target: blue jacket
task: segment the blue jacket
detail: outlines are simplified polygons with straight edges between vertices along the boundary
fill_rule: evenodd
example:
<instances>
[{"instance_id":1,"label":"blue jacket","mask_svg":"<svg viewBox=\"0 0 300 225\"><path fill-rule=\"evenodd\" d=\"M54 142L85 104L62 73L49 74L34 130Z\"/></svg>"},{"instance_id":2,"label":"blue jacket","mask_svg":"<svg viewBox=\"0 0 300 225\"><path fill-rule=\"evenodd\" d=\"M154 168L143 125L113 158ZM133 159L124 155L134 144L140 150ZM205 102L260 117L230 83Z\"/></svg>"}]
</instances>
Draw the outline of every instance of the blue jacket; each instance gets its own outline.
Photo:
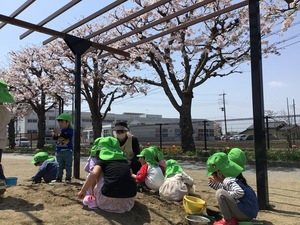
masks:
<instances>
[{"instance_id":1,"label":"blue jacket","mask_svg":"<svg viewBox=\"0 0 300 225\"><path fill-rule=\"evenodd\" d=\"M36 183L40 183L42 178L43 178L46 183L52 182L51 181L56 179L57 172L58 168L58 163L55 161L44 161L41 166L40 166L38 171L36 175L32 177L32 180Z\"/></svg>"}]
</instances>

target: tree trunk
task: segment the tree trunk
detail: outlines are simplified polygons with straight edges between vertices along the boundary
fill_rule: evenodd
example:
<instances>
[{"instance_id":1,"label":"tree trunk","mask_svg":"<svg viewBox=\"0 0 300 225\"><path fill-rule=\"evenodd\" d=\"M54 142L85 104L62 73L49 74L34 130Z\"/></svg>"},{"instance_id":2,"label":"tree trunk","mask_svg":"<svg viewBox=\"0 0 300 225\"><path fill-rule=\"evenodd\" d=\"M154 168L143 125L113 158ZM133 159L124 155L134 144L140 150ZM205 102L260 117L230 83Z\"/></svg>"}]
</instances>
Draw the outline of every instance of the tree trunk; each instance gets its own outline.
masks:
<instances>
[{"instance_id":1,"label":"tree trunk","mask_svg":"<svg viewBox=\"0 0 300 225\"><path fill-rule=\"evenodd\" d=\"M15 118L11 119L8 125L8 131L9 147L10 149L14 149L15 145L15 119L13 119Z\"/></svg>"},{"instance_id":2,"label":"tree trunk","mask_svg":"<svg viewBox=\"0 0 300 225\"><path fill-rule=\"evenodd\" d=\"M93 113L92 117L93 133L93 142L96 138L101 137L102 127L102 121L103 119L100 113L95 115Z\"/></svg>"},{"instance_id":3,"label":"tree trunk","mask_svg":"<svg viewBox=\"0 0 300 225\"><path fill-rule=\"evenodd\" d=\"M181 107L180 116L180 127L182 151L185 152L190 151L195 152L195 145L193 137L193 129L191 113L191 106L192 98L188 97L182 98L182 100L183 103Z\"/></svg>"},{"instance_id":4,"label":"tree trunk","mask_svg":"<svg viewBox=\"0 0 300 225\"><path fill-rule=\"evenodd\" d=\"M45 137L46 125L45 120L46 122L45 111L46 110L41 110L39 111L41 112L37 113L38 119L38 135L37 146L35 146L39 149L43 148L45 143Z\"/></svg>"}]
</instances>

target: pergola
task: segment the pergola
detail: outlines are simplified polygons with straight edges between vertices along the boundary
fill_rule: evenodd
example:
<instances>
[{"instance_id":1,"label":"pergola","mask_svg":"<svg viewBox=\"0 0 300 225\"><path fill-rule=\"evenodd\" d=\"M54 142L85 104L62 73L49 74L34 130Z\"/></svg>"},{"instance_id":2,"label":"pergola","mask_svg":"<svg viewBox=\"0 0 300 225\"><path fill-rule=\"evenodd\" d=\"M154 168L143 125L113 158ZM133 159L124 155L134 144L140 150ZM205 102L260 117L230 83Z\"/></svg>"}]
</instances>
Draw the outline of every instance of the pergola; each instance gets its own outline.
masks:
<instances>
[{"instance_id":1,"label":"pergola","mask_svg":"<svg viewBox=\"0 0 300 225\"><path fill-rule=\"evenodd\" d=\"M212 19L217 16L245 6L249 7L250 27L251 68L254 129L255 138L254 143L255 150L256 168L257 192L260 210L269 208L268 180L267 173L266 144L264 114L263 89L261 49L260 18L259 0L241 1L226 8L194 20L182 24L178 26L150 36L142 40L119 49L109 47L110 44L117 42L125 38L181 15L188 12L204 6L215 0L204 0L167 16L150 23L118 37L110 40L104 43L96 43L89 40L94 37L116 27L158 7L168 3L171 0L161 0L142 9L83 38L79 38L68 33L79 27L111 10L112 10L126 2L126 0L117 0L99 10L69 27L61 31L50 29L44 26L44 25L65 12L82 0L72 0L67 4L37 24L33 24L25 21L16 19L17 16L33 4L36 0L28 0L8 16L0 14L0 29L7 24L9 24L29 29L19 37L21 40L33 32L39 32L52 36L43 42L44 45L58 38L62 38L75 56L75 124L74 147L74 174L75 178L80 178L80 136L81 106L80 102L81 70L81 56L92 49L98 49L104 52L100 57L102 58L112 54L116 54L128 57L129 53L124 51L136 46L150 41L168 34L204 21Z\"/></svg>"}]
</instances>

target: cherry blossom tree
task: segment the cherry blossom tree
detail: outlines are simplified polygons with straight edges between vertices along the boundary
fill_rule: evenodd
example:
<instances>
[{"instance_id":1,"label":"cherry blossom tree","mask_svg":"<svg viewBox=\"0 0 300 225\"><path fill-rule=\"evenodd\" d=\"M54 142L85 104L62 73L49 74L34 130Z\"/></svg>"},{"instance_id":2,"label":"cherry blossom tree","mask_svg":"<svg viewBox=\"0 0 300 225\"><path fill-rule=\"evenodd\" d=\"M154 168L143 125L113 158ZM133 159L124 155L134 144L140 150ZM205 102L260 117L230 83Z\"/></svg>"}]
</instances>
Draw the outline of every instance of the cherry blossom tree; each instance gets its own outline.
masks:
<instances>
[{"instance_id":1,"label":"cherry blossom tree","mask_svg":"<svg viewBox=\"0 0 300 225\"><path fill-rule=\"evenodd\" d=\"M67 101L68 99L68 91L67 93L68 86L63 83L55 69L58 62L51 58L53 54L48 47L44 46L33 45L22 49L18 51L13 51L9 52L8 61L9 59L9 66L5 74L12 88L17 104L29 104L33 112L35 112L38 118L38 137L37 148L41 148L44 146L44 142L46 127L45 113L49 110L57 106L57 98L59 96Z\"/></svg>"},{"instance_id":2,"label":"cherry blossom tree","mask_svg":"<svg viewBox=\"0 0 300 225\"><path fill-rule=\"evenodd\" d=\"M14 103L4 103L5 107L6 107L10 110L11 114L11 119L8 125L8 131L9 147L14 150L15 144L15 137L16 131L15 126L15 122L17 118L21 118L25 116L31 114L32 110L29 104L23 103L18 102L18 99L15 97L16 102ZM5 81L8 85L9 90L12 95L15 96L15 89L10 84L10 78L8 75L7 77L8 73L5 69L1 69L0 72L0 79Z\"/></svg>"},{"instance_id":3,"label":"cherry blossom tree","mask_svg":"<svg viewBox=\"0 0 300 225\"><path fill-rule=\"evenodd\" d=\"M121 63L117 58L107 58L99 59L99 57L103 52L98 50L93 50L82 55L81 60L81 82L81 94L84 98L82 100L87 102L91 113L93 133L94 138L100 137L102 130L102 123L113 106L113 102L117 99L123 98L127 95L132 95L137 92L146 94L147 90L147 87L139 77L128 77L127 74L131 65L126 61ZM51 50L60 62L60 68L59 73L64 80L70 87L74 87L74 78L75 58L73 53L66 46L65 42L63 40L59 40L54 43L49 44ZM106 25L102 23L92 23L90 24L86 24L72 33L74 35L78 37L83 37ZM108 38L100 35L91 39L91 41L100 43L109 39Z\"/></svg>"},{"instance_id":4,"label":"cherry blossom tree","mask_svg":"<svg viewBox=\"0 0 300 225\"><path fill-rule=\"evenodd\" d=\"M181 141L183 151L195 151L195 146L193 136L193 130L191 113L192 103L194 97L193 90L210 79L217 77L225 77L232 74L243 74L238 65L250 61L249 14L248 7L243 7L191 26L184 26L184 24L204 16L226 8L232 5L237 1L223 0L216 0L211 3L168 20L163 23L153 26L147 30L143 30L111 45L123 49L128 49L131 55L130 62L139 68L148 64L149 72L151 67L154 73L141 76L142 81L154 86L161 87L180 117ZM295 0L292 4L288 4L283 0L263 0L259 3L261 7L261 21L262 51L265 56L272 53L280 55L280 50L277 46L278 42L272 43L270 38L278 23L282 23L282 32L287 30L292 25L293 19L299 9L299 0ZM198 3L198 0L174 0L145 14L139 16L108 32L111 41L102 44L115 42L113 38L144 27L173 13ZM120 8L109 15L108 20L112 23L132 14L138 10L147 6L157 1L141 0L134 1L139 6L129 9ZM168 33L162 37L131 47L133 43L146 39L160 32L181 26L182 29ZM281 31L275 34L281 35Z\"/></svg>"}]
</instances>

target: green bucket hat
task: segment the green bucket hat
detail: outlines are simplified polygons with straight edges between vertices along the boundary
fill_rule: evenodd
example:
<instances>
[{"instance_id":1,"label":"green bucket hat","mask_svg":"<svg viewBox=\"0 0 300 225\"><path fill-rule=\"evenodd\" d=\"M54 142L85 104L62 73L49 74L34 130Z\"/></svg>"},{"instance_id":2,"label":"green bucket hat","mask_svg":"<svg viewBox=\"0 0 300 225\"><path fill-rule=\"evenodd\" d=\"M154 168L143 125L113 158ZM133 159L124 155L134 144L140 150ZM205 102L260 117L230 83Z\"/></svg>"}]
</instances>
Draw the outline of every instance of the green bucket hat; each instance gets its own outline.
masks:
<instances>
[{"instance_id":1,"label":"green bucket hat","mask_svg":"<svg viewBox=\"0 0 300 225\"><path fill-rule=\"evenodd\" d=\"M8 90L7 84L2 80L0 80L0 103L8 102L9 103L14 103L15 101L14 97L12 96Z\"/></svg>"},{"instance_id":2,"label":"green bucket hat","mask_svg":"<svg viewBox=\"0 0 300 225\"><path fill-rule=\"evenodd\" d=\"M99 152L101 150L100 145L100 143L101 137L97 138L94 142L93 145L90 150L90 156L95 157L97 156L97 152Z\"/></svg>"},{"instance_id":3,"label":"green bucket hat","mask_svg":"<svg viewBox=\"0 0 300 225\"><path fill-rule=\"evenodd\" d=\"M220 152L216 152L218 153L215 153L211 156L208 159L206 163L207 171L207 176L208 176L212 175L212 173L219 171L226 177L237 177L243 170L244 169L237 164L232 161L230 161L226 153Z\"/></svg>"},{"instance_id":4,"label":"green bucket hat","mask_svg":"<svg viewBox=\"0 0 300 225\"><path fill-rule=\"evenodd\" d=\"M234 162L244 169L244 167L246 163L246 157L245 152L240 149L241 148L233 148L229 151L228 156L229 160L233 161Z\"/></svg>"},{"instance_id":5,"label":"green bucket hat","mask_svg":"<svg viewBox=\"0 0 300 225\"><path fill-rule=\"evenodd\" d=\"M148 148L143 149L139 155L136 156L139 157L145 157L145 159L147 163L148 164L152 166L158 166L158 162L155 160L155 156L153 151L152 151L150 147Z\"/></svg>"},{"instance_id":6,"label":"green bucket hat","mask_svg":"<svg viewBox=\"0 0 300 225\"><path fill-rule=\"evenodd\" d=\"M155 157L159 158L157 159L160 160L164 159L164 155L163 154L158 148L159 147L154 146L150 146L151 147L148 147L149 150L154 156Z\"/></svg>"},{"instance_id":7,"label":"green bucket hat","mask_svg":"<svg viewBox=\"0 0 300 225\"><path fill-rule=\"evenodd\" d=\"M35 153L33 161L30 163L35 164L42 161L55 161L54 157L53 156L49 156L47 152L40 152L36 154Z\"/></svg>"},{"instance_id":8,"label":"green bucket hat","mask_svg":"<svg viewBox=\"0 0 300 225\"><path fill-rule=\"evenodd\" d=\"M170 159L166 161L166 170L165 177L167 178L173 175L180 173L182 173L182 168L176 160Z\"/></svg>"},{"instance_id":9,"label":"green bucket hat","mask_svg":"<svg viewBox=\"0 0 300 225\"><path fill-rule=\"evenodd\" d=\"M99 141L98 147L100 150L100 159L105 160L127 160L125 159L123 151L120 149L119 140L111 136L106 136L108 137L101 137Z\"/></svg>"},{"instance_id":10,"label":"green bucket hat","mask_svg":"<svg viewBox=\"0 0 300 225\"><path fill-rule=\"evenodd\" d=\"M64 120L70 122L72 121L72 116L70 114L66 113L64 113L60 114L57 118L57 120Z\"/></svg>"}]
</instances>

